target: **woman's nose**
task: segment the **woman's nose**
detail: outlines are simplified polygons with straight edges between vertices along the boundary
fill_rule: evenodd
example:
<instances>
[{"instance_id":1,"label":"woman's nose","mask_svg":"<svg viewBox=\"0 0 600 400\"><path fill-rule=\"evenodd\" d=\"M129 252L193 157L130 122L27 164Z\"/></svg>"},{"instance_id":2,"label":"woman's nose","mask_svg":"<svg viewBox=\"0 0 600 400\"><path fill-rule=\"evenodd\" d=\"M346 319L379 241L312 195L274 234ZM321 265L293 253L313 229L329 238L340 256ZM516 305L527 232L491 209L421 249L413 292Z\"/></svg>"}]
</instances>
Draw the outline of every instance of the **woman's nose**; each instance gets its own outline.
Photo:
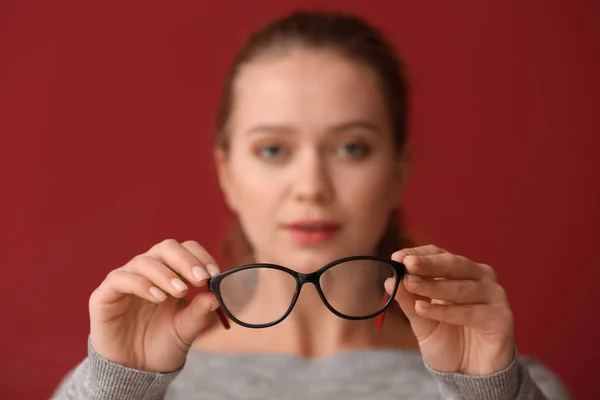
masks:
<instances>
[{"instance_id":1,"label":"woman's nose","mask_svg":"<svg viewBox=\"0 0 600 400\"><path fill-rule=\"evenodd\" d=\"M300 160L296 166L293 181L293 189L294 197L299 201L323 203L330 202L334 197L334 191L330 173L326 159L315 152L306 155Z\"/></svg>"}]
</instances>

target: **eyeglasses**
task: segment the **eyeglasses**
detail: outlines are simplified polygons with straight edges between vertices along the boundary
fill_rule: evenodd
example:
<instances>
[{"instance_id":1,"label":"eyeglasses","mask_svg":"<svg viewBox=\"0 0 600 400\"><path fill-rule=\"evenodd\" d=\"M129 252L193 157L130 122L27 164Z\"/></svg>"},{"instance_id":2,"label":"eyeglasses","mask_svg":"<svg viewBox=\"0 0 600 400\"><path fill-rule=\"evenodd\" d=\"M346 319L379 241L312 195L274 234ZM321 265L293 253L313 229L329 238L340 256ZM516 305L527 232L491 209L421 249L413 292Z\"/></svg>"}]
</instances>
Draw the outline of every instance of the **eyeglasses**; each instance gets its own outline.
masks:
<instances>
[{"instance_id":1,"label":"eyeglasses","mask_svg":"<svg viewBox=\"0 0 600 400\"><path fill-rule=\"evenodd\" d=\"M405 266L397 261L369 256L354 256L336 260L309 274L300 273L280 265L264 263L249 264L231 269L210 278L207 286L215 295L220 305L217 313L226 330L230 328L227 318L242 326L250 328L266 328L282 322L291 312L298 299L303 285L311 282L315 287L319 296L327 308L338 317L349 320L363 320L378 317L375 330L380 328L383 322L384 312L392 303L401 280L405 274ZM384 282L390 278L394 280L394 289L389 295L384 288ZM272 301L274 297L280 299L277 304Z\"/></svg>"}]
</instances>

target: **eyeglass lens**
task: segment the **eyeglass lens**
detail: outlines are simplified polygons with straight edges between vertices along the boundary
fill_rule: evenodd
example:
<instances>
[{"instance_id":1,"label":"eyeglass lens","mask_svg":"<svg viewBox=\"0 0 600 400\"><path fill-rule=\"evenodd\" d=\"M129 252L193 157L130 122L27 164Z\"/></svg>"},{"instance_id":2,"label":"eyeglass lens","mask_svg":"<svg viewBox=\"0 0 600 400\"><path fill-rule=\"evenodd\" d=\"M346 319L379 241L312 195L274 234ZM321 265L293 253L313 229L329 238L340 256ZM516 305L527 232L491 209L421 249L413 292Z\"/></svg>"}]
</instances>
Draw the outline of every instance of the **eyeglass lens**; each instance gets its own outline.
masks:
<instances>
[{"instance_id":1,"label":"eyeglass lens","mask_svg":"<svg viewBox=\"0 0 600 400\"><path fill-rule=\"evenodd\" d=\"M291 274L277 269L265 267L258 267L241 270L224 277L219 286L221 298L225 307L233 317L246 324L253 325L269 324L279 320L287 313L292 304L297 288L297 281ZM384 291L383 282L388 278L398 279L394 268L388 263L370 259L341 262L328 269L320 276L319 283L326 302L339 313L349 317L361 318L374 314L383 309L382 298Z\"/></svg>"}]
</instances>

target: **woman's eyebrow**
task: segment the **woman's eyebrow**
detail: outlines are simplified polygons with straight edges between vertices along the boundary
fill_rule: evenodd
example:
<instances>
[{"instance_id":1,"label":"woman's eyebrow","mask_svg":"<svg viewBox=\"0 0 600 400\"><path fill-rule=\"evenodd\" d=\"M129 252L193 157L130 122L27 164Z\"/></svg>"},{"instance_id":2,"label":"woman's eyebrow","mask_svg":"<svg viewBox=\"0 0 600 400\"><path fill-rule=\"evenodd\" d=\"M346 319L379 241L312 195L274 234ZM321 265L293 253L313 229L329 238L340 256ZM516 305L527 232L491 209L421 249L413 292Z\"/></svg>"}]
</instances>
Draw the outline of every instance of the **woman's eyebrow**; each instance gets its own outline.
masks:
<instances>
[{"instance_id":1,"label":"woman's eyebrow","mask_svg":"<svg viewBox=\"0 0 600 400\"><path fill-rule=\"evenodd\" d=\"M293 127L289 125L279 124L260 124L249 128L246 132L247 134L262 133L292 133L296 131Z\"/></svg>"},{"instance_id":2,"label":"woman's eyebrow","mask_svg":"<svg viewBox=\"0 0 600 400\"><path fill-rule=\"evenodd\" d=\"M371 132L377 134L381 133L381 129L376 125L366 120L350 120L352 121L345 122L335 125L328 129L329 132L338 133L354 129L359 129ZM282 124L259 124L250 128L246 132L247 134L260 133L293 133L297 131L293 126Z\"/></svg>"},{"instance_id":3,"label":"woman's eyebrow","mask_svg":"<svg viewBox=\"0 0 600 400\"><path fill-rule=\"evenodd\" d=\"M334 126L329 130L336 133L354 129L359 129L371 132L377 134L381 133L381 129L375 124L369 121L365 120L354 120L346 122Z\"/></svg>"}]
</instances>

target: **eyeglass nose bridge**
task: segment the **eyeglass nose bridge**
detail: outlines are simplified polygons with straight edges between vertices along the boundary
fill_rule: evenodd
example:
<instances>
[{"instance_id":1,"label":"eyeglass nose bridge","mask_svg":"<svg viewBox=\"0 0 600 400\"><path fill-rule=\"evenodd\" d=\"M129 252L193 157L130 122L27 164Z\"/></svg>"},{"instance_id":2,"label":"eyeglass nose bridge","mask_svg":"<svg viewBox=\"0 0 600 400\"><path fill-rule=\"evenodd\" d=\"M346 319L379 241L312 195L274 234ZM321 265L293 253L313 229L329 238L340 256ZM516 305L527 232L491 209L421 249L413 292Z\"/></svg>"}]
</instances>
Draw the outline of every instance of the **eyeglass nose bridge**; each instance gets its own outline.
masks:
<instances>
[{"instance_id":1,"label":"eyeglass nose bridge","mask_svg":"<svg viewBox=\"0 0 600 400\"><path fill-rule=\"evenodd\" d=\"M308 274L301 273L297 273L297 278L300 284L300 289L304 284L308 283L311 283L316 286L318 286L318 281L321 274L321 272L320 271L316 271Z\"/></svg>"},{"instance_id":2,"label":"eyeglass nose bridge","mask_svg":"<svg viewBox=\"0 0 600 400\"><path fill-rule=\"evenodd\" d=\"M319 280L325 269L323 269L307 274L296 272L295 274L299 283L297 292L290 308L290 312L294 306L300 294L302 287L307 283L312 283L317 290L321 298L326 306L331 312L340 317L353 320L360 319L366 319L364 318L354 318L345 316L334 308L325 298L320 287ZM379 331L383 324L385 316L385 312L380 312L376 320L374 330ZM384 293L381 306L384 307L388 302L390 298L389 293L385 292Z\"/></svg>"}]
</instances>

